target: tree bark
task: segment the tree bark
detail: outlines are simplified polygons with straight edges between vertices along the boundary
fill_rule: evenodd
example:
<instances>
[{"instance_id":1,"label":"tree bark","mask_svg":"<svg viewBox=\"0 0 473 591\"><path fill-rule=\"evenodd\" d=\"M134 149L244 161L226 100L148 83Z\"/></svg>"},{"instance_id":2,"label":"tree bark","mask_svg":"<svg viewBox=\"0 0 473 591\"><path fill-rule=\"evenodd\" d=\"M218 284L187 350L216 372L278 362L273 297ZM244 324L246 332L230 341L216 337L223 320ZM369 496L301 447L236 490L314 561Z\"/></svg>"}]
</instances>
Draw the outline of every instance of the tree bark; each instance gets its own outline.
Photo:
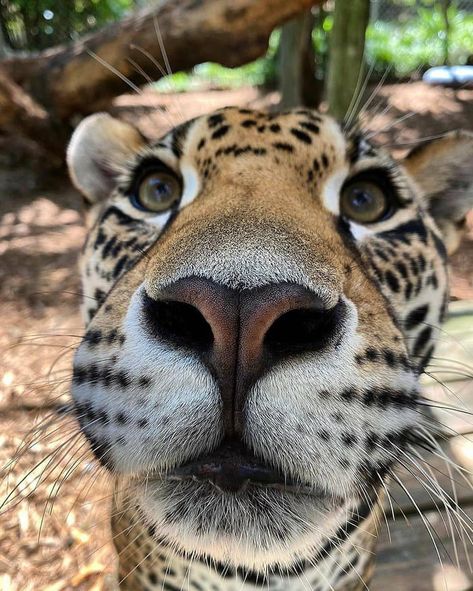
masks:
<instances>
[{"instance_id":1,"label":"tree bark","mask_svg":"<svg viewBox=\"0 0 473 591\"><path fill-rule=\"evenodd\" d=\"M0 25L0 59L3 59L7 57L9 53L8 47L5 39L2 27Z\"/></svg>"},{"instance_id":2,"label":"tree bark","mask_svg":"<svg viewBox=\"0 0 473 591\"><path fill-rule=\"evenodd\" d=\"M316 55L312 35L314 29L317 23L317 18L313 9L310 14L310 18L306 32L306 42L303 49L302 62L302 99L304 105L313 108L318 108L323 99L324 81L318 78L316 74L317 66L317 61L321 57ZM316 11L318 10L318 17L320 17L321 6Z\"/></svg>"},{"instance_id":3,"label":"tree bark","mask_svg":"<svg viewBox=\"0 0 473 591\"><path fill-rule=\"evenodd\" d=\"M301 15L284 24L281 30L281 34L279 50L279 85L281 96L280 108L287 109L303 105L303 97L304 57L307 40L311 32L311 27L313 23L313 18L309 11Z\"/></svg>"},{"instance_id":4,"label":"tree bark","mask_svg":"<svg viewBox=\"0 0 473 591\"><path fill-rule=\"evenodd\" d=\"M315 78L315 54L312 39L312 32L315 22L314 14L309 10L283 25L281 32L281 36L279 52L279 86L281 94L281 108L286 109L301 105L315 107L320 103L322 91L320 82Z\"/></svg>"},{"instance_id":5,"label":"tree bark","mask_svg":"<svg viewBox=\"0 0 473 591\"><path fill-rule=\"evenodd\" d=\"M444 19L444 38L443 43L444 59L443 61L446 66L450 65L450 27L449 12L450 0L442 0L441 6L443 21Z\"/></svg>"},{"instance_id":6,"label":"tree bark","mask_svg":"<svg viewBox=\"0 0 473 591\"><path fill-rule=\"evenodd\" d=\"M68 122L76 115L84 115L103 108L117 95L147 82L139 71L140 67L156 81L166 72L166 58L160 50L159 35L173 71L187 69L206 61L215 61L229 67L239 66L264 54L270 33L275 28L321 0L168 0L164 0L154 7L143 10L120 22L109 26L67 47L61 46L33 56L13 57L2 61L1 66L6 75L26 92L56 120ZM131 63L130 58L138 67Z\"/></svg>"},{"instance_id":7,"label":"tree bark","mask_svg":"<svg viewBox=\"0 0 473 591\"><path fill-rule=\"evenodd\" d=\"M365 34L369 19L370 0L335 0L334 20L330 42L330 55L327 88L327 97L330 113L340 121L344 118L351 106L356 108L356 100L355 93L361 89L361 85L363 73L363 59L365 43Z\"/></svg>"},{"instance_id":8,"label":"tree bark","mask_svg":"<svg viewBox=\"0 0 473 591\"><path fill-rule=\"evenodd\" d=\"M0 129L4 132L18 134L34 139L37 143L41 144L44 151L50 158L48 165L54 168L60 166L63 160L62 151L67 139L67 132L63 126L59 126L51 118L44 108L36 102L0 70Z\"/></svg>"}]
</instances>

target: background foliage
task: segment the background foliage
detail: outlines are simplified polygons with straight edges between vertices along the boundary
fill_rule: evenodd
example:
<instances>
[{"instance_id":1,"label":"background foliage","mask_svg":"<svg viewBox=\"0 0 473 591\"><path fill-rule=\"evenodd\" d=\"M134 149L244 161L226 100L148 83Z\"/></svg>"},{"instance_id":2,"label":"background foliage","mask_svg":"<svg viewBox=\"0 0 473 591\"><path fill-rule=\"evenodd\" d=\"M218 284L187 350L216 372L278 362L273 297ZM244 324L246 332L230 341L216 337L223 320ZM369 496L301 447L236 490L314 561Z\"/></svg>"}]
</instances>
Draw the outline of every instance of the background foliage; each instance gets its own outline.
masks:
<instances>
[{"instance_id":1,"label":"background foliage","mask_svg":"<svg viewBox=\"0 0 473 591\"><path fill-rule=\"evenodd\" d=\"M0 0L0 14L2 30L6 44L12 49L18 49L39 50L74 39L89 31L96 29L113 20L117 20L123 16L136 5L135 0Z\"/></svg>"},{"instance_id":2,"label":"background foliage","mask_svg":"<svg viewBox=\"0 0 473 591\"><path fill-rule=\"evenodd\" d=\"M366 61L371 66L374 77L380 76L388 69L391 77L401 78L424 71L431 66L444 64L447 49L450 64L465 64L473 57L473 0L450 0L448 11L448 33L441 2L437 0L371 0L371 19L366 36ZM0 0L0 20L5 44L9 50L40 50L62 43L66 43L106 24L121 18L133 10L150 3L142 0ZM179 72L158 82L155 86L162 91L179 91L204 87L232 87L244 85L257 85L274 86L277 81L279 31L275 31L271 37L269 48L266 56L240 68L230 69L211 63L201 64L189 72ZM329 37L333 22L332 12L333 3L327 2L316 15L312 38L316 57L316 76L323 81L327 69Z\"/></svg>"},{"instance_id":3,"label":"background foliage","mask_svg":"<svg viewBox=\"0 0 473 591\"><path fill-rule=\"evenodd\" d=\"M448 9L449 32L447 37L445 22L440 3L435 0L382 0L373 3L371 20L366 33L366 60L375 78L382 76L388 69L390 78L402 79L413 74L419 75L432 66L444 64L446 44L448 40L449 64L465 64L473 58L473 0L464 0L460 2L452 2ZM215 86L232 87L245 84L273 86L277 77L277 67L279 31L275 31L271 37L269 49L266 56L246 66L232 70L216 64L201 64L189 73L181 72L156 84L160 90L183 91L192 87L200 87L209 83ZM327 71L330 33L333 23L332 12L322 10L317 16L312 38L316 56L316 76L323 80Z\"/></svg>"}]
</instances>

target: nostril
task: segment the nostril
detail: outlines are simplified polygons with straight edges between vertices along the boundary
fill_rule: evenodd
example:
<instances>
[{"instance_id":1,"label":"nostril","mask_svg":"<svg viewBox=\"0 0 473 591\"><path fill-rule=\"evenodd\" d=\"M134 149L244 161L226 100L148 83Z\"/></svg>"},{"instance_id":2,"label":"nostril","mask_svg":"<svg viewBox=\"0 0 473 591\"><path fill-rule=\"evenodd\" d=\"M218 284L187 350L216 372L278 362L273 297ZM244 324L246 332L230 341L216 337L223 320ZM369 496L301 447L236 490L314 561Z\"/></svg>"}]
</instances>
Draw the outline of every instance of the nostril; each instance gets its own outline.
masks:
<instances>
[{"instance_id":1,"label":"nostril","mask_svg":"<svg viewBox=\"0 0 473 591\"><path fill-rule=\"evenodd\" d=\"M204 351L211 347L214 339L211 327L202 314L195 306L187 303L171 300L156 300L145 294L143 300L143 309L145 324L148 331L152 336L166 340L179 347L188 347L194 350Z\"/></svg>"},{"instance_id":2,"label":"nostril","mask_svg":"<svg viewBox=\"0 0 473 591\"><path fill-rule=\"evenodd\" d=\"M264 346L268 352L277 356L284 356L303 352L320 351L336 341L343 323L344 305L341 301L331 309L307 308L302 308L291 310L283 314L275 320L268 330L264 338Z\"/></svg>"}]
</instances>

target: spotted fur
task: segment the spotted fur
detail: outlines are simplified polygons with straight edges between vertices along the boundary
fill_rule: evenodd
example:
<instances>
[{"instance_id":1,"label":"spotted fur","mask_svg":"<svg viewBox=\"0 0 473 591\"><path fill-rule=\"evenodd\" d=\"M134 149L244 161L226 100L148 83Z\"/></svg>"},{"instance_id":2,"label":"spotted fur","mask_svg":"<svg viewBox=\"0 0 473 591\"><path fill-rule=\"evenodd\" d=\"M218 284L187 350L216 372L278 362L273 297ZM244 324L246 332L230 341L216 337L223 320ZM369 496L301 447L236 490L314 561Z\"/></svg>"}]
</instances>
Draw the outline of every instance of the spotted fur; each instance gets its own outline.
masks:
<instances>
[{"instance_id":1,"label":"spotted fur","mask_svg":"<svg viewBox=\"0 0 473 591\"><path fill-rule=\"evenodd\" d=\"M357 133L344 131L333 119L310 110L295 110L277 115L230 107L176 127L157 143L148 143L136 130L103 114L82 122L71 143L69 161L73 179L91 203L88 219L89 230L81 261L86 334L75 356L72 393L79 422L96 455L116 479L112 529L120 558L119 575L122 589L220 591L247 589L345 591L365 588L371 572L375 525L383 486L396 466L400 451L415 440L425 420L417 381L434 350L435 330L445 315L448 288L445 226L458 228L470 201L462 194L456 220L438 222L431 207L425 154L417 152L401 164ZM286 357L259 374L241 402L241 437L257 456L301 484L300 493L251 486L239 492L220 491L207 482L177 481L165 477L170 469L216 448L224 436L223 401L215 378L195 352L175 346L146 329L144 302L188 276L207 280L243 294L270 284L294 284L317 295L326 307L343 306L343 318L335 339L319 351ZM339 196L344 181L364 171L379 171L396 196L397 208L390 218L367 226L356 223L340 215ZM139 171L159 160L182 178L183 190L179 206L160 216L137 210L130 199ZM471 148L471 137L458 134L457 140ZM447 195L449 163L443 179Z\"/></svg>"}]
</instances>

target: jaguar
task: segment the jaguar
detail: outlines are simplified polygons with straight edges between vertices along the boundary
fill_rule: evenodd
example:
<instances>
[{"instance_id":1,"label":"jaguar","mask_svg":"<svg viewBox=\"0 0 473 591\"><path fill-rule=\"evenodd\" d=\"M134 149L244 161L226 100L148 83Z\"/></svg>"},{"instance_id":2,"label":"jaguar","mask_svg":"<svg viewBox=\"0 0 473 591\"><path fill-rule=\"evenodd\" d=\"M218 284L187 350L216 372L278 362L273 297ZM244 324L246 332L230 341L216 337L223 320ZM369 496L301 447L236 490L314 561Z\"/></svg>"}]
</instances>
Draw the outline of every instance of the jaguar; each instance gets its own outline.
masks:
<instances>
[{"instance_id":1,"label":"jaguar","mask_svg":"<svg viewBox=\"0 0 473 591\"><path fill-rule=\"evenodd\" d=\"M473 134L459 130L420 144L402 159L395 159L357 126L347 126L320 112L301 108L273 114L231 106L178 125L158 141L148 139L132 125L102 112L85 118L74 131L67 155L71 178L87 202L87 237L80 260L86 332L74 356L72 390L75 416L97 459L113 480L112 537L119 558L117 577L120 590L242 591L246 589L336 591L367 589L373 568L377 528L384 494L399 465L409 465L409 450L416 445L426 447L435 428L418 381L431 356L448 301L448 255L457 248L473 198Z\"/></svg>"}]
</instances>

